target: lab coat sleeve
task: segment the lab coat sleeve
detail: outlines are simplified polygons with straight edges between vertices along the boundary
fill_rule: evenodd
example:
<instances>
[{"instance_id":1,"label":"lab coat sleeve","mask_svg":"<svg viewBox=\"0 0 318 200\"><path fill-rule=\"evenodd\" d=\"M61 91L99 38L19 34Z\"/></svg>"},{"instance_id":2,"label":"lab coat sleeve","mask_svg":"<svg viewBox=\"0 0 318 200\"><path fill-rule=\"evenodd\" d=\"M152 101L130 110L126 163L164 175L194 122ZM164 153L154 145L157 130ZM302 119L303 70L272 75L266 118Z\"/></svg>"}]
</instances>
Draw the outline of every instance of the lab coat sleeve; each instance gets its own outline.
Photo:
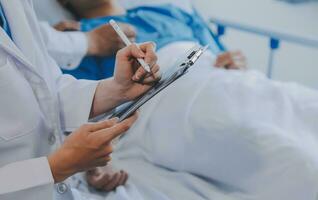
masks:
<instances>
[{"instance_id":1,"label":"lab coat sleeve","mask_svg":"<svg viewBox=\"0 0 318 200\"><path fill-rule=\"evenodd\" d=\"M80 80L76 80L73 76L63 74L58 79L59 92L59 96L61 107L62 128L65 132L69 132L73 131L78 128L83 124L88 122L95 93L96 88L98 84L98 81Z\"/></svg>"},{"instance_id":2,"label":"lab coat sleeve","mask_svg":"<svg viewBox=\"0 0 318 200\"><path fill-rule=\"evenodd\" d=\"M45 187L54 184L54 180L52 175L48 161L46 157L37 158L13 163L0 167L0 196L10 193L39 187Z\"/></svg>"},{"instance_id":3,"label":"lab coat sleeve","mask_svg":"<svg viewBox=\"0 0 318 200\"><path fill-rule=\"evenodd\" d=\"M52 27L46 22L40 21L40 28L43 39L46 46L50 55L55 59L58 64L62 69L71 70L77 68L80 63L86 54L88 49L88 43L86 35L82 32L61 32L56 30Z\"/></svg>"},{"instance_id":4,"label":"lab coat sleeve","mask_svg":"<svg viewBox=\"0 0 318 200\"><path fill-rule=\"evenodd\" d=\"M52 71L52 75L55 79L58 92L58 96L60 109L61 122L63 131L67 132L71 132L78 128L85 123L87 123L89 119L94 98L95 94L96 88L99 82L98 81L84 80L77 80L72 75L62 74L61 70L57 66L56 61L48 55L48 60L50 64Z\"/></svg>"}]
</instances>

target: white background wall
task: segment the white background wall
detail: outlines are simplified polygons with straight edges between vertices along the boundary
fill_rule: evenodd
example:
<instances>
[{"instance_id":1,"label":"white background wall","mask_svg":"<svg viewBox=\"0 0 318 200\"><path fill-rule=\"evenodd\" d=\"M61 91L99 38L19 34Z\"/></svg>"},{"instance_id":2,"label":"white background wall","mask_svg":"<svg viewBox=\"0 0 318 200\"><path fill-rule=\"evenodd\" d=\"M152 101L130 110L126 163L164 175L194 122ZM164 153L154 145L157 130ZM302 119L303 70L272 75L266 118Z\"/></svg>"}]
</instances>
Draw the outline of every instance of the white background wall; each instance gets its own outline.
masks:
<instances>
[{"instance_id":1,"label":"white background wall","mask_svg":"<svg viewBox=\"0 0 318 200\"><path fill-rule=\"evenodd\" d=\"M305 47L295 44L284 42L281 46L276 55L273 74L273 79L285 81L295 81L317 89L318 89L318 49L314 49L309 47ZM268 38L266 38L228 29L223 40L228 49L240 49L247 55L249 63L249 67L265 72L267 67L269 48L268 49L269 42ZM206 16L213 12L221 14L213 10L217 8L227 8L227 10L221 11L229 15L233 12L242 11L246 10L246 5L241 4L242 0L234 0L228 1L222 0L193 0L197 8L203 12ZM302 23L306 23L307 27L310 27L309 31L316 33L318 33L318 3L312 3L309 9L310 13L308 15L308 5L298 5L295 11L298 16L303 16L303 18L298 20ZM268 16L258 15L257 12L253 15L253 20L271 24L278 20L284 19L284 25L287 28L301 29L302 26L293 22L296 21L291 19L296 16L289 13L285 14L281 8L276 14L268 13ZM273 12L278 3L273 0L251 0L254 1L272 1L268 5L273 7ZM256 11L262 8L258 8L254 6L249 8ZM298 7L307 7L303 9ZM229 7L229 2L232 4Z\"/></svg>"}]
</instances>

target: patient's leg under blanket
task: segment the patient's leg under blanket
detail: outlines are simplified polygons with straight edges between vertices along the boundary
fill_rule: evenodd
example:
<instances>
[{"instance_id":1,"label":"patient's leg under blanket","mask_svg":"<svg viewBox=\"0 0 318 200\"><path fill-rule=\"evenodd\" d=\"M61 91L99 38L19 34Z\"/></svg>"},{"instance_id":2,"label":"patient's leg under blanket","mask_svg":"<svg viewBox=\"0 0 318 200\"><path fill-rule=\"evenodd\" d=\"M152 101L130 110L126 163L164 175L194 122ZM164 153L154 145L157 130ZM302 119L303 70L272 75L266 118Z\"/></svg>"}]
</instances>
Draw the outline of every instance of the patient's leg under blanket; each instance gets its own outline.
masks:
<instances>
[{"instance_id":1,"label":"patient's leg under blanket","mask_svg":"<svg viewBox=\"0 0 318 200\"><path fill-rule=\"evenodd\" d=\"M252 196L253 199L286 199L290 200L309 199L314 199L318 191L317 179L318 157L318 92L295 84L288 84L271 81L259 73L253 72L226 71L213 68L202 60L190 73L150 102L142 108L140 118L137 123L122 140L119 148L118 157L141 157L159 165L175 170L188 172L219 181L237 188Z\"/></svg>"}]
</instances>

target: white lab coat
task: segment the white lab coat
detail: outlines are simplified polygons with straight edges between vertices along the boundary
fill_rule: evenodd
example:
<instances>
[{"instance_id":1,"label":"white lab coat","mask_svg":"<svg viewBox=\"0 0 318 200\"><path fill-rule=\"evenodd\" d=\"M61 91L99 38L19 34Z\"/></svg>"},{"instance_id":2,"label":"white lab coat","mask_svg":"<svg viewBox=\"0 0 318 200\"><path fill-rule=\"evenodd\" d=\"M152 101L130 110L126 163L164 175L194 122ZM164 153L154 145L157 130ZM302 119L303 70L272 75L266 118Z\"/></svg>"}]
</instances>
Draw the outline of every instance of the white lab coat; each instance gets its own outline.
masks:
<instances>
[{"instance_id":1,"label":"white lab coat","mask_svg":"<svg viewBox=\"0 0 318 200\"><path fill-rule=\"evenodd\" d=\"M85 33L81 32L63 32L55 30L52 26L47 23L49 22L41 21L40 24L40 29L43 36L44 42L46 44L48 51L51 56L58 64L62 69L71 70L77 68L82 60L85 56L88 50L88 41Z\"/></svg>"},{"instance_id":2,"label":"white lab coat","mask_svg":"<svg viewBox=\"0 0 318 200\"><path fill-rule=\"evenodd\" d=\"M78 81L68 75L63 75L53 59L48 54L33 10L31 0L0 0L2 4L10 26L14 43L10 39L0 27L0 143L0 199L46 200L53 199L54 186L51 172L46 156L59 145L63 131L71 131L87 121L92 101L97 83L89 81ZM62 196L68 194L66 185L59 185L60 199L67 199Z\"/></svg>"},{"instance_id":3,"label":"white lab coat","mask_svg":"<svg viewBox=\"0 0 318 200\"><path fill-rule=\"evenodd\" d=\"M33 0L34 8L37 15L40 21L40 27L43 37L44 41L47 46L49 53L55 60L62 69L71 70L76 68L80 63L86 54L88 50L88 41L86 35L82 32L63 32L57 31L51 26L59 22L67 20L75 20L70 13L66 10L55 0Z\"/></svg>"}]
</instances>

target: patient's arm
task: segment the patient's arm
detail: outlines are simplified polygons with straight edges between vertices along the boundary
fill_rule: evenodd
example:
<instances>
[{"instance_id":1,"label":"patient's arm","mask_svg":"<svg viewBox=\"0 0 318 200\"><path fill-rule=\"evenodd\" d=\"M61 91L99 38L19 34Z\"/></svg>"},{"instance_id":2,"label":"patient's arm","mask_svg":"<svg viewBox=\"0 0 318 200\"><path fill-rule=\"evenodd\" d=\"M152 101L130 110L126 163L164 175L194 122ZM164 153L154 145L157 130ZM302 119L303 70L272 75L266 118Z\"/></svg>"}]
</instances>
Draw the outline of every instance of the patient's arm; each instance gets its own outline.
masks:
<instances>
[{"instance_id":1,"label":"patient's arm","mask_svg":"<svg viewBox=\"0 0 318 200\"><path fill-rule=\"evenodd\" d=\"M119 186L124 185L128 179L128 174L122 170L115 171L109 163L108 165L104 167L96 168L94 170L88 171L86 175L87 181L90 185L96 189L104 191L111 191L115 189Z\"/></svg>"},{"instance_id":2,"label":"patient's arm","mask_svg":"<svg viewBox=\"0 0 318 200\"><path fill-rule=\"evenodd\" d=\"M229 51L218 55L216 61L214 65L216 67L228 69L246 69L247 65L246 58L241 51Z\"/></svg>"},{"instance_id":3,"label":"patient's arm","mask_svg":"<svg viewBox=\"0 0 318 200\"><path fill-rule=\"evenodd\" d=\"M80 31L80 23L77 21L69 20L65 20L67 21L62 21L58 23L53 26L56 30L61 31Z\"/></svg>"},{"instance_id":4,"label":"patient's arm","mask_svg":"<svg viewBox=\"0 0 318 200\"><path fill-rule=\"evenodd\" d=\"M88 40L88 50L87 55L98 56L114 56L117 51L125 46L124 44L112 27L108 24L105 24L86 33ZM80 23L76 21L63 21L53 26L57 31L80 31ZM134 27L128 24L119 23L119 25L130 40L133 42L135 41L136 33Z\"/></svg>"}]
</instances>

